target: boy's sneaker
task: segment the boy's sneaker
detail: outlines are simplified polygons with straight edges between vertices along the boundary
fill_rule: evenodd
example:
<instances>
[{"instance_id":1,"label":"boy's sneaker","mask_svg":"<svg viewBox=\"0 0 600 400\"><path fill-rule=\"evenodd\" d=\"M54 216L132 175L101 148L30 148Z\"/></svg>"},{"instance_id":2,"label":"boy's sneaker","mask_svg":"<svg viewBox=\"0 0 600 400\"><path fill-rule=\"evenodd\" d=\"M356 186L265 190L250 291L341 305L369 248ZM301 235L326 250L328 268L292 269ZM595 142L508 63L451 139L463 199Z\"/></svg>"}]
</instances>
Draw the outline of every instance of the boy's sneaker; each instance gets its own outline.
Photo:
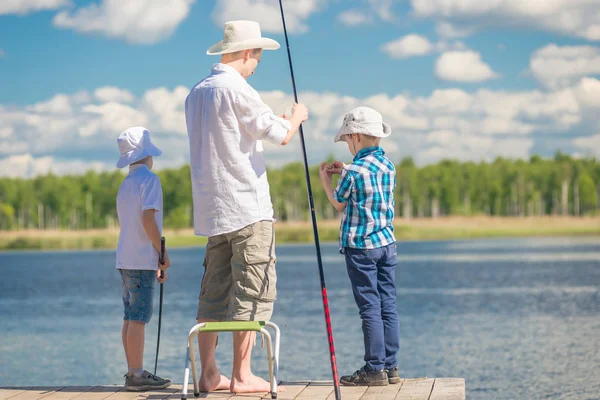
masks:
<instances>
[{"instance_id":1,"label":"boy's sneaker","mask_svg":"<svg viewBox=\"0 0 600 400\"><path fill-rule=\"evenodd\" d=\"M388 385L388 376L385 370L383 370L376 372L370 372L366 371L364 367L363 367L350 375L342 376L340 380L340 384L347 386L384 386Z\"/></svg>"},{"instance_id":2,"label":"boy's sneaker","mask_svg":"<svg viewBox=\"0 0 600 400\"><path fill-rule=\"evenodd\" d=\"M395 367L391 369L384 369L387 374L388 380L390 384L397 384L401 382L401 379L399 375L398 368L399 367Z\"/></svg>"},{"instance_id":3,"label":"boy's sneaker","mask_svg":"<svg viewBox=\"0 0 600 400\"><path fill-rule=\"evenodd\" d=\"M128 391L139 391L158 390L167 388L171 385L171 381L168 379L164 379L154 375L149 372L144 370L141 376L137 376L130 374L125 375L125 389Z\"/></svg>"}]
</instances>

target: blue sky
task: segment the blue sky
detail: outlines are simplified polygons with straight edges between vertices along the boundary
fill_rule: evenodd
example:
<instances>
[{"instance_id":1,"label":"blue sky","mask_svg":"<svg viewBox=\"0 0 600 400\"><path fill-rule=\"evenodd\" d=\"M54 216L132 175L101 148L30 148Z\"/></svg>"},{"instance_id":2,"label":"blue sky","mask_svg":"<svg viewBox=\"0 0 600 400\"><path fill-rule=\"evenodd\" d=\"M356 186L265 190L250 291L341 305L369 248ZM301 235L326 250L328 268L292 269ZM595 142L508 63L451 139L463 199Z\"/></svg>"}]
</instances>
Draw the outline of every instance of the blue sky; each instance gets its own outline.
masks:
<instances>
[{"instance_id":1,"label":"blue sky","mask_svg":"<svg viewBox=\"0 0 600 400\"><path fill-rule=\"evenodd\" d=\"M393 134L384 147L394 161L410 155L421 165L444 159L491 160L498 156L521 158L537 153L548 157L558 150L581 156L600 154L600 0L542 2L453 0L284 0L300 101L307 104L312 118L305 125L310 163L316 163L331 153L346 159L345 148L331 142L343 114L359 104L375 107L392 126ZM117 155L115 137L128 126L146 125L166 155L156 162L159 168L181 165L189 160L182 105L189 88L206 75L217 58L205 55L206 48L221 39L223 22L232 19L252 19L260 21L264 34L284 44L277 0L172 0L167 7L161 0L104 0L82 1L56 0L23 0L0 5L0 175L31 176L52 171L59 173L112 169ZM257 73L249 81L278 114L293 102L286 51L284 45L279 51L265 53ZM302 159L297 142L285 148L267 147L267 161L273 165Z\"/></svg>"}]
</instances>

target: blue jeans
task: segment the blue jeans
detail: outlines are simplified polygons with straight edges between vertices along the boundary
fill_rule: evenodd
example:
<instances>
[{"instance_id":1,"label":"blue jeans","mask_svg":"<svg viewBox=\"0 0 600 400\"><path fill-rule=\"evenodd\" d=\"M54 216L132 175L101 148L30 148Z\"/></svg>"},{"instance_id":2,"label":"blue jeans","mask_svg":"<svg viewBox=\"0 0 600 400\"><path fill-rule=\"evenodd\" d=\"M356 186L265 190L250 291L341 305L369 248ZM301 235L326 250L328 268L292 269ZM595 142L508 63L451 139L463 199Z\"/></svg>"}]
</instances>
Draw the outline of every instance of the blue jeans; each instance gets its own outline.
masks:
<instances>
[{"instance_id":1,"label":"blue jeans","mask_svg":"<svg viewBox=\"0 0 600 400\"><path fill-rule=\"evenodd\" d=\"M397 354L399 350L399 323L396 302L395 271L397 263L396 258L397 252L395 243L384 247L369 250L349 248L344 248L347 270L352 286L354 296L361 317L364 340L366 370L370 372L379 371L383 369L391 369L397 366Z\"/></svg>"}]
</instances>

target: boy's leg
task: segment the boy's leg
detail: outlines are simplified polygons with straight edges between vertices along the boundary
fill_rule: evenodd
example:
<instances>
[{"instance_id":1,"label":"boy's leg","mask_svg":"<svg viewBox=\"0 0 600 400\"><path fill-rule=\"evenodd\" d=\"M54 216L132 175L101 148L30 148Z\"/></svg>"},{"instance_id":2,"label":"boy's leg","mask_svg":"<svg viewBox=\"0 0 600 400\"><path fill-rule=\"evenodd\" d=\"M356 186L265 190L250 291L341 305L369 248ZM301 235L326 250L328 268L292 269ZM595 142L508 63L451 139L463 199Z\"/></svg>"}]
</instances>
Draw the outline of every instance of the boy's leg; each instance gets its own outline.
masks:
<instances>
[{"instance_id":1,"label":"boy's leg","mask_svg":"<svg viewBox=\"0 0 600 400\"><path fill-rule=\"evenodd\" d=\"M395 273L397 264L396 251L396 245L394 244L385 247L385 253L378 264L378 273L377 277L378 283L378 288L381 300L381 313L383 321L385 342L385 369L391 370L397 367L397 356L399 349L399 321L397 309L397 302L395 278Z\"/></svg>"},{"instance_id":2,"label":"boy's leg","mask_svg":"<svg viewBox=\"0 0 600 400\"><path fill-rule=\"evenodd\" d=\"M137 370L143 373L143 358L145 334L145 323L138 321L128 321L127 338L127 349L129 370Z\"/></svg>"},{"instance_id":3,"label":"boy's leg","mask_svg":"<svg viewBox=\"0 0 600 400\"><path fill-rule=\"evenodd\" d=\"M129 369L130 362L127 347L127 339L128 325L128 321L124 320L126 321L123 321L122 334L122 342L125 354L128 367Z\"/></svg>"},{"instance_id":4,"label":"boy's leg","mask_svg":"<svg viewBox=\"0 0 600 400\"><path fill-rule=\"evenodd\" d=\"M361 316L364 341L365 354L364 359L366 363L365 368L367 372L376 372L384 369L385 350L384 343L384 329L381 314L381 303L378 291L377 282L377 255L380 249L368 250L368 251L350 248L346 248L345 253L347 269L352 286L353 294Z\"/></svg>"},{"instance_id":5,"label":"boy's leg","mask_svg":"<svg viewBox=\"0 0 600 400\"><path fill-rule=\"evenodd\" d=\"M197 323L224 321L226 316L232 287L231 280L231 269L230 265L232 254L230 245L224 235L209 237L204 262L205 271L202 280L198 304ZM230 385L230 380L221 374L217 366L215 354L218 337L218 333L202 333L197 336L201 365L201 375L199 381L199 389L204 392L222 389L228 389Z\"/></svg>"},{"instance_id":6,"label":"boy's leg","mask_svg":"<svg viewBox=\"0 0 600 400\"><path fill-rule=\"evenodd\" d=\"M129 360L129 371L126 380L126 389L132 391L142 391L154 389L162 389L167 387L171 384L170 380L157 377L147 371L143 370L143 358L145 334L145 326L151 319L153 311L154 289L156 278L156 272L153 270L128 270L122 272L125 276L126 286L129 292L129 309L127 333L127 352Z\"/></svg>"},{"instance_id":7,"label":"boy's leg","mask_svg":"<svg viewBox=\"0 0 600 400\"><path fill-rule=\"evenodd\" d=\"M128 330L129 310L130 303L129 305L130 296L129 291L127 287L126 281L127 275L123 272L120 268L119 271L122 281L122 287L123 291L122 298L124 309L124 314L122 332L122 341L123 347L125 354L128 367L129 369L130 363L127 346L127 334Z\"/></svg>"}]
</instances>

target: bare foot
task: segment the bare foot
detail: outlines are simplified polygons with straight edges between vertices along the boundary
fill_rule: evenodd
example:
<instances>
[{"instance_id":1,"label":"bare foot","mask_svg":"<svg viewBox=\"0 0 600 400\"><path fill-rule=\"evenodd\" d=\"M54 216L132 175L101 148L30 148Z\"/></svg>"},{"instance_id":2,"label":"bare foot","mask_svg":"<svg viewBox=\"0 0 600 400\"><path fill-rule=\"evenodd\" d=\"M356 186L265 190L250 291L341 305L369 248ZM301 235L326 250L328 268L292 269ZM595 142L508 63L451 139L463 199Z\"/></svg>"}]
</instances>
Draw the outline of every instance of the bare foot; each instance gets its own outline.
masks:
<instances>
[{"instance_id":1,"label":"bare foot","mask_svg":"<svg viewBox=\"0 0 600 400\"><path fill-rule=\"evenodd\" d=\"M213 375L209 376L201 375L199 382L199 390L202 392L212 392L210 391L229 389L231 384L230 379L222 375Z\"/></svg>"},{"instance_id":2,"label":"bare foot","mask_svg":"<svg viewBox=\"0 0 600 400\"><path fill-rule=\"evenodd\" d=\"M233 393L251 393L266 392L270 392L270 383L262 378L251 374L248 378L243 381L241 381L234 379L231 380L230 391ZM278 392L284 392L285 388L281 386L278 386Z\"/></svg>"}]
</instances>

